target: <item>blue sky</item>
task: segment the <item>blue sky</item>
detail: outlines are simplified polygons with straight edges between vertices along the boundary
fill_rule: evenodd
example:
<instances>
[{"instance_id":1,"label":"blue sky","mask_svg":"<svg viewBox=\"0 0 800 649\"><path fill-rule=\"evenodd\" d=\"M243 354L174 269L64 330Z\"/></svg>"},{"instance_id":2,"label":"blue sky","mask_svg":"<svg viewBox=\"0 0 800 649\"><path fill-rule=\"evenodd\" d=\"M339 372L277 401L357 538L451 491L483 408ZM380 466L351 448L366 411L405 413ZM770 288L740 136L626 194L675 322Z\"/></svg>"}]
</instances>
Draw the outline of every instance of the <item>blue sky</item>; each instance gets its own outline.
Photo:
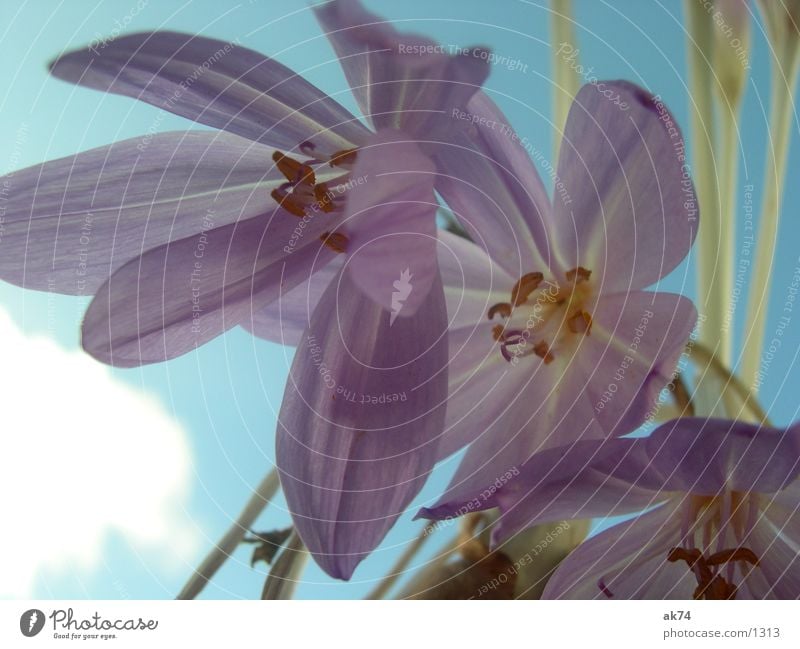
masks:
<instances>
[{"instance_id":1,"label":"blue sky","mask_svg":"<svg viewBox=\"0 0 800 649\"><path fill-rule=\"evenodd\" d=\"M292 352L235 330L193 353L165 364L92 376L127 388L130 407L156 408L145 436L150 455L130 450L135 431L119 425L112 411L100 422L110 440L84 469L90 472L103 463L136 463L125 468L135 494L136 480L173 485L163 518L176 523L154 539L143 538L118 522L98 527L94 559L67 554L59 559L58 531L50 524L64 507L92 508L92 496L81 502L50 503L29 534L53 534L52 546L42 546L54 558L35 573L27 593L36 597L155 598L172 597L208 546L222 534L274 459L274 427ZM250 2L109 0L92 3L4 0L0 8L0 127L4 144L0 154L0 170L18 168L145 133L155 122L159 110L123 97L106 96L47 77L46 64L61 52L80 47L124 25L126 31L172 29L232 40L281 60L355 111L340 68L305 3ZM495 66L487 84L517 132L546 152L551 151L551 60L546 3L422 0L400 2L367 1L372 10L449 45L482 44L525 65L524 71ZM661 95L687 133L688 107L681 2L619 0L607 3L575 0L581 61L599 78L627 78ZM0 284L0 305L23 336L63 351L61 380L71 381L70 368L85 365L77 360L79 322L87 300L26 291ZM769 90L768 53L760 28L754 29L753 70L743 112L740 188L754 184L754 205L760 205ZM361 566L350 584L334 583L311 564L297 593L301 597L361 597L421 526L402 518L380 550ZM772 291L774 305L781 302L798 261L800 152L795 128L790 153L789 174ZM793 320L784 339L784 354L775 360L761 392L777 423L786 423L796 414L799 373L794 355L800 344L800 324ZM260 594L264 571L249 568L249 548L241 548L206 590L204 597L254 598ZM99 392L88 390L60 403L58 435L85 442L86 410L98 409ZM172 450L185 449L179 486L164 475L171 468L152 457L166 453L153 429L164 426L163 442ZM666 288L694 295L693 265L683 265L666 281ZM36 435L37 418L33 404L3 435ZM280 499L258 523L266 530L287 525L290 520ZM454 468L452 460L440 469L417 500L421 504L435 495ZM42 389L35 375L5 363L4 371L30 381L16 388L34 395ZM23 455L20 445L12 446L26 472L37 475L42 463ZM169 116L156 124L161 131L193 127L185 119ZM98 472L97 491L105 490L102 480L114 480L113 472ZM429 544L428 555L448 538L444 531ZM51 372L45 356L36 356L41 373ZM775 307L767 329L775 329L779 307ZM135 398L143 393L154 402L145 407ZM65 460L76 450L64 448ZM59 484L48 485L57 496Z\"/></svg>"}]
</instances>

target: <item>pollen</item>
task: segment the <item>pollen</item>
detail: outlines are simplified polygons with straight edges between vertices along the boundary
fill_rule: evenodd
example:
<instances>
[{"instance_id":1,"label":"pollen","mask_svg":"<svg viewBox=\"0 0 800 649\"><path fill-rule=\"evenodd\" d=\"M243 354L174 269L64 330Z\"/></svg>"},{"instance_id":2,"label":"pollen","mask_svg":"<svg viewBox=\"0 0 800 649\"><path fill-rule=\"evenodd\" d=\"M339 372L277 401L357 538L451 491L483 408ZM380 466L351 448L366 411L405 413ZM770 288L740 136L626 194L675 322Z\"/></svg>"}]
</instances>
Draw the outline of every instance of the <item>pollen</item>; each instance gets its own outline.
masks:
<instances>
[{"instance_id":1,"label":"pollen","mask_svg":"<svg viewBox=\"0 0 800 649\"><path fill-rule=\"evenodd\" d=\"M550 364L554 360L554 356L550 351L550 346L546 342L542 340L535 344L533 348L534 354L540 357L543 361L545 365Z\"/></svg>"},{"instance_id":2,"label":"pollen","mask_svg":"<svg viewBox=\"0 0 800 649\"><path fill-rule=\"evenodd\" d=\"M300 162L278 151L274 151L272 157L278 169L290 183L298 183L310 186L315 186L315 174L313 169L308 165Z\"/></svg>"},{"instance_id":3,"label":"pollen","mask_svg":"<svg viewBox=\"0 0 800 649\"><path fill-rule=\"evenodd\" d=\"M325 232L320 236L320 240L328 247L335 252L340 254L346 252L349 240L344 234Z\"/></svg>"},{"instance_id":4,"label":"pollen","mask_svg":"<svg viewBox=\"0 0 800 649\"><path fill-rule=\"evenodd\" d=\"M489 308L487 315L489 320L492 320L497 313L503 318L508 318L512 312L512 308L511 304L507 303L498 303Z\"/></svg>"},{"instance_id":5,"label":"pollen","mask_svg":"<svg viewBox=\"0 0 800 649\"><path fill-rule=\"evenodd\" d=\"M331 167L347 165L351 165L355 163L358 149L356 147L351 149L346 149L335 152L330 158L329 163Z\"/></svg>"},{"instance_id":6,"label":"pollen","mask_svg":"<svg viewBox=\"0 0 800 649\"><path fill-rule=\"evenodd\" d=\"M579 266L566 272L566 277L567 281L572 282L577 285L584 281L588 281L591 275L591 271L584 268Z\"/></svg>"},{"instance_id":7,"label":"pollen","mask_svg":"<svg viewBox=\"0 0 800 649\"><path fill-rule=\"evenodd\" d=\"M514 306L518 306L526 302L527 298L536 290L543 280L545 276L540 272L532 272L524 275L516 282L511 291L511 301Z\"/></svg>"},{"instance_id":8,"label":"pollen","mask_svg":"<svg viewBox=\"0 0 800 649\"><path fill-rule=\"evenodd\" d=\"M572 333L583 333L587 335L591 334L592 318L590 314L583 310L579 310L567 319L567 326Z\"/></svg>"}]
</instances>

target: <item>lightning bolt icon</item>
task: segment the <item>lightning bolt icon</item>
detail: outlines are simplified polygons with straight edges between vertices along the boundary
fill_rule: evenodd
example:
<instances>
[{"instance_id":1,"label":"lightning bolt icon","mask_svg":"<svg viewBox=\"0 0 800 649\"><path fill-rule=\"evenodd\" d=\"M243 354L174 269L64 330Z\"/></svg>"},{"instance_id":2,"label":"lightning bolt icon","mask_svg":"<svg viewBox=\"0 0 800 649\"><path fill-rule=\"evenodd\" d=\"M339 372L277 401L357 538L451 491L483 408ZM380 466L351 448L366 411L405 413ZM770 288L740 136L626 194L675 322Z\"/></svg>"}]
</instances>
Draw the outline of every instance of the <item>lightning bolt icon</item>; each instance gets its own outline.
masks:
<instances>
[{"instance_id":1,"label":"lightning bolt icon","mask_svg":"<svg viewBox=\"0 0 800 649\"><path fill-rule=\"evenodd\" d=\"M35 611L31 613L29 621L29 632L32 630L38 619L38 615Z\"/></svg>"}]
</instances>

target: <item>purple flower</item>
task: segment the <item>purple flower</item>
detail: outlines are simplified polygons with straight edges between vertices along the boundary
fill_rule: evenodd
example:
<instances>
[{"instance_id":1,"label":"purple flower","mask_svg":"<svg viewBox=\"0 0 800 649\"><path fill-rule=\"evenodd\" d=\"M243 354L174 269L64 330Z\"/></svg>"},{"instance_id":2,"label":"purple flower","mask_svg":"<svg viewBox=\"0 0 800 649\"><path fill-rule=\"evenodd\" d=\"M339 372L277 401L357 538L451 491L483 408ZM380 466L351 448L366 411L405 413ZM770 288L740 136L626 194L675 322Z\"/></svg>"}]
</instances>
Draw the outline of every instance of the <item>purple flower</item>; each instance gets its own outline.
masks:
<instances>
[{"instance_id":1,"label":"purple flower","mask_svg":"<svg viewBox=\"0 0 800 649\"><path fill-rule=\"evenodd\" d=\"M546 585L545 598L781 598L800 598L800 561L797 550L800 539L800 424L784 430L719 419L686 418L667 422L646 438L587 441L537 454L520 469L519 475L497 489L479 508L499 506L502 515L493 540L498 541L527 526L564 519L600 517L646 511L587 540L562 563Z\"/></svg>"},{"instance_id":2,"label":"purple flower","mask_svg":"<svg viewBox=\"0 0 800 649\"><path fill-rule=\"evenodd\" d=\"M314 9L342 63L362 111L376 129L373 133L336 101L276 61L234 44L180 33L154 32L123 36L95 48L68 53L51 64L51 72L58 78L102 91L126 95L219 130L150 134L23 170L9 176L4 237L0 246L0 278L25 287L71 294L95 295L83 324L83 345L90 354L111 365L132 366L165 360L191 350L236 325L258 327L259 312L346 252L351 283L390 311L394 283L407 268L415 287L404 301L400 318L413 316L426 299L436 277L433 159L453 122L443 111L465 103L488 75L488 63L480 58L429 53L432 40L402 35L362 8L358 0L336 0Z\"/></svg>"},{"instance_id":3,"label":"purple flower","mask_svg":"<svg viewBox=\"0 0 800 649\"><path fill-rule=\"evenodd\" d=\"M659 100L632 84L617 81L583 86L569 113L557 169L553 169L554 199L551 204L527 151L541 164L541 154L508 128L504 117L484 93L475 94L467 109L486 121L472 133L473 154L465 156L465 173L452 183L471 182L475 189L464 187L444 195L479 246L443 233L440 259L450 320L450 380L447 421L440 457L470 445L448 490L436 507L470 500L539 451L575 440L627 434L642 423L670 378L695 322L695 309L689 300L676 294L643 291L671 271L686 257L696 233L696 210L692 183L685 170L683 141L671 115Z\"/></svg>"}]
</instances>

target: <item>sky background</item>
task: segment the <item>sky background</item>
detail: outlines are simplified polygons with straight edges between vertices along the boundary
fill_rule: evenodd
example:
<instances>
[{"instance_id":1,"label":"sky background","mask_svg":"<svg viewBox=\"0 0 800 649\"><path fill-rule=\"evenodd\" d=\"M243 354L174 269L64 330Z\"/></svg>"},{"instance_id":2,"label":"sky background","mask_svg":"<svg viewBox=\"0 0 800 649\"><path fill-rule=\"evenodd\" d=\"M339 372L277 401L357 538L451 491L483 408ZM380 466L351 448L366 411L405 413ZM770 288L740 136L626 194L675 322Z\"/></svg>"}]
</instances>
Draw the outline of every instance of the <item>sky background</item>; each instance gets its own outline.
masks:
<instances>
[{"instance_id":1,"label":"sky background","mask_svg":"<svg viewBox=\"0 0 800 649\"><path fill-rule=\"evenodd\" d=\"M293 350L256 339L238 329L177 360L140 369L111 371L80 353L77 333L88 299L37 293L0 283L0 346L3 431L0 435L0 503L5 521L0 539L0 597L73 598L172 598L211 545L222 535L273 462L275 421ZM233 41L279 59L357 112L334 54L305 2L188 0L71 2L3 0L0 8L0 173L145 133L155 122L159 131L193 128L187 120L172 116L162 119L156 107L71 86L47 76L46 64L61 53L109 35L121 26L128 32L168 28ZM447 45L483 44L525 66L521 71L495 66L486 85L516 131L545 152L551 151L551 58L547 3L521 1L366 1L367 6L407 30L423 33ZM626 78L659 94L688 134L688 104L682 2L649 0L574 1L581 62L599 78ZM362 598L422 526L410 520L418 505L430 504L456 466L453 459L444 463L377 552L362 564L349 584L333 582L310 562L297 597ZM754 25L751 77L742 114L739 206L746 185L753 184L756 209L761 201L769 90L768 50L760 25ZM796 115L788 178L771 295L773 307L766 331L773 331L799 256L800 152ZM761 391L775 423L786 424L795 416L800 375L795 356L800 344L799 316L785 332L783 351L773 362ZM201 596L215 598L258 598L264 581L264 566L249 567L250 546L239 549ZM694 296L693 261L675 270L662 287ZM276 529L290 523L283 500L278 499L258 522L257 529ZM439 532L418 560L423 561L449 539L450 529ZM744 322L742 302L737 313L737 327Z\"/></svg>"}]
</instances>

